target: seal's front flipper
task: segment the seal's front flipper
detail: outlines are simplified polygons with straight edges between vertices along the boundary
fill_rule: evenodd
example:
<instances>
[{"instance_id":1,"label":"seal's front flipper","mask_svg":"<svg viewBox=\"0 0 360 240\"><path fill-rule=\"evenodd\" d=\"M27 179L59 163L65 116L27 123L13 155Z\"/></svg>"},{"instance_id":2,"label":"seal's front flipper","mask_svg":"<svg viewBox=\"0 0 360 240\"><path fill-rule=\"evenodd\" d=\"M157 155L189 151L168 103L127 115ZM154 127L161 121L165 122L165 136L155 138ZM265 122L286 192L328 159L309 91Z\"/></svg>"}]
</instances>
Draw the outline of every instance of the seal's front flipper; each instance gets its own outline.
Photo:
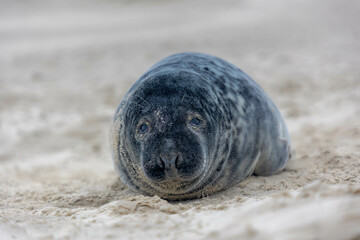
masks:
<instances>
[{"instance_id":1,"label":"seal's front flipper","mask_svg":"<svg viewBox=\"0 0 360 240\"><path fill-rule=\"evenodd\" d=\"M267 152L264 151L260 160L255 168L254 173L255 175L264 176L272 175L277 173L283 170L288 160L291 156L291 150L290 143L288 139L280 138L275 146L273 145L269 148Z\"/></svg>"}]
</instances>

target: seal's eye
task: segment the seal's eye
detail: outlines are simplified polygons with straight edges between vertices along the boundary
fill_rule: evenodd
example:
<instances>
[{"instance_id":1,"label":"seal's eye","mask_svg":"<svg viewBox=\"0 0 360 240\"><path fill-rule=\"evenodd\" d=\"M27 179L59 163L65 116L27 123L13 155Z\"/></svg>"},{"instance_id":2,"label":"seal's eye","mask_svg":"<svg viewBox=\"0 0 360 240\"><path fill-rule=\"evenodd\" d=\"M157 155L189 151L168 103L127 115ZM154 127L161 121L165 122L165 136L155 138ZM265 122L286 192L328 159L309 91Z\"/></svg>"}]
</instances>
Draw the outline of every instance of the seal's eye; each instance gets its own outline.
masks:
<instances>
[{"instance_id":1,"label":"seal's eye","mask_svg":"<svg viewBox=\"0 0 360 240\"><path fill-rule=\"evenodd\" d=\"M203 130L206 125L206 121L204 120L200 114L196 113L191 113L188 115L187 122L187 126L192 129L196 131L200 131Z\"/></svg>"},{"instance_id":2,"label":"seal's eye","mask_svg":"<svg viewBox=\"0 0 360 240\"><path fill-rule=\"evenodd\" d=\"M199 118L195 117L191 119L189 123L193 126L195 127L199 127L201 124L201 120Z\"/></svg>"},{"instance_id":3,"label":"seal's eye","mask_svg":"<svg viewBox=\"0 0 360 240\"><path fill-rule=\"evenodd\" d=\"M147 123L143 123L139 125L138 129L138 133L143 134L147 133L149 130L149 124Z\"/></svg>"}]
</instances>

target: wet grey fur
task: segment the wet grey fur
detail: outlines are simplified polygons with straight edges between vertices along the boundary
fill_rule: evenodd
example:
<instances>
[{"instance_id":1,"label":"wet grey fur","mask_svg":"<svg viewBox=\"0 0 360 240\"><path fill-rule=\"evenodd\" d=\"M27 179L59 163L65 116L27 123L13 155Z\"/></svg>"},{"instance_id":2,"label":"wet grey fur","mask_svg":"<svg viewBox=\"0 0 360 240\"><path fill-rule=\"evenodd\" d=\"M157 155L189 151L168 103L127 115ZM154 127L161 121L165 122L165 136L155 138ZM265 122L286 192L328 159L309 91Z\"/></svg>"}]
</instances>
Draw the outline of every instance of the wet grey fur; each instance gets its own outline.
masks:
<instances>
[{"instance_id":1,"label":"wet grey fur","mask_svg":"<svg viewBox=\"0 0 360 240\"><path fill-rule=\"evenodd\" d=\"M149 195L157 195L165 199L176 200L197 198L226 189L238 183L251 174L265 176L277 173L283 169L290 156L290 139L286 125L276 106L260 86L236 66L216 57L198 53L181 53L167 57L148 70L130 89L117 109L114 119L111 135L112 154L115 168L122 181L132 188ZM179 155L177 175L171 177L163 162L158 156L164 155L169 156L175 152ZM139 121L145 118L150 127L145 137L138 133ZM188 121L196 115L204 124L194 130Z\"/></svg>"}]
</instances>

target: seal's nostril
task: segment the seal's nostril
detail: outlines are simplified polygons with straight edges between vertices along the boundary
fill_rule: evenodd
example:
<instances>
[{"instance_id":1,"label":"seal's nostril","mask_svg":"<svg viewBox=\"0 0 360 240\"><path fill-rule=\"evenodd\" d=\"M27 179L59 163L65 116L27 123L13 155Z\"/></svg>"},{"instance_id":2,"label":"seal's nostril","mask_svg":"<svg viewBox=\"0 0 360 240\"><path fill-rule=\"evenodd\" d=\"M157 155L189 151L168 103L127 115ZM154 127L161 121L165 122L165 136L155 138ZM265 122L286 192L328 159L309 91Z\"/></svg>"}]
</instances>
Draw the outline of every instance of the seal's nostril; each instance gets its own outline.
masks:
<instances>
[{"instance_id":1,"label":"seal's nostril","mask_svg":"<svg viewBox=\"0 0 360 240\"><path fill-rule=\"evenodd\" d=\"M180 155L181 154L177 154L175 160L174 165L176 169L179 169Z\"/></svg>"},{"instance_id":2,"label":"seal's nostril","mask_svg":"<svg viewBox=\"0 0 360 240\"><path fill-rule=\"evenodd\" d=\"M164 170L165 168L165 163L163 159L161 158L163 157L159 157L158 159L158 163L161 169Z\"/></svg>"},{"instance_id":3,"label":"seal's nostril","mask_svg":"<svg viewBox=\"0 0 360 240\"><path fill-rule=\"evenodd\" d=\"M175 167L175 164L177 159L177 155L176 154L172 155L169 159L171 161L169 161L171 166L174 167Z\"/></svg>"}]
</instances>

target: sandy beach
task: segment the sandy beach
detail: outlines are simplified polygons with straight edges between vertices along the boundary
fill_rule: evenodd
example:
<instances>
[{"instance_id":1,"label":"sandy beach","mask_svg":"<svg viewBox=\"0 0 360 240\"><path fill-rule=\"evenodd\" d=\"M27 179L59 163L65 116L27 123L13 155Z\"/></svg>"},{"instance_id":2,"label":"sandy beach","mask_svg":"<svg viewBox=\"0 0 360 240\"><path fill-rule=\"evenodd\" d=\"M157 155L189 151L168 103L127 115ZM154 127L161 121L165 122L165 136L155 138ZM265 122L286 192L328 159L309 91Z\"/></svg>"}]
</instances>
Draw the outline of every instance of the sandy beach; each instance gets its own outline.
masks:
<instances>
[{"instance_id":1,"label":"sandy beach","mask_svg":"<svg viewBox=\"0 0 360 240\"><path fill-rule=\"evenodd\" d=\"M360 239L360 28L360 4L357 0L284 1L246 0L204 1L158 1L81 1L5 0L0 2L0 239L201 239L352 239ZM112 117L123 96L135 81L152 65L168 55L185 51L203 52L220 57L235 64L257 81L276 103L285 118L292 140L294 155L282 173L267 177L251 177L229 190L197 200L177 202L169 202L156 196L144 196L129 189L119 181L113 168L109 144L109 133Z\"/></svg>"}]
</instances>

